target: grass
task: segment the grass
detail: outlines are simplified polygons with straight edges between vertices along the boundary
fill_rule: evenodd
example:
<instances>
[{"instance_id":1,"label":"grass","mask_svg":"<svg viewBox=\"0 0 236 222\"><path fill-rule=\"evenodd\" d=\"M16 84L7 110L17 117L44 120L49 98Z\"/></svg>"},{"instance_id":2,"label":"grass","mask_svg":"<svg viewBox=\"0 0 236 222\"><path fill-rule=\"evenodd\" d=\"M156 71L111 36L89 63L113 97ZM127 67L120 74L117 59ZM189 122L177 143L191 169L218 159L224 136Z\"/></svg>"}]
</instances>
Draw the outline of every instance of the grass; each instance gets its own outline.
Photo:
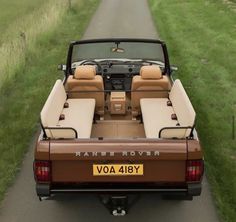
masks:
<instances>
[{"instance_id":1,"label":"grass","mask_svg":"<svg viewBox=\"0 0 236 222\"><path fill-rule=\"evenodd\" d=\"M25 52L29 49L34 48L37 37L41 34L49 31L58 24L57 23L63 15L68 9L68 0L48 0L45 4L43 0L41 0L37 5L35 0L30 2L26 0L22 1L11 1L11 7L7 7L7 3L4 2L3 6L8 13L13 15L8 17L11 19L7 22L7 17L4 12L0 17L6 25L5 30L3 26L1 32L2 34L0 38L1 42L0 47L0 88L4 83L4 81L13 76L17 69L19 69L25 61ZM19 17L15 18L17 11L18 7L20 12ZM26 5L25 9L21 9L24 7L24 2ZM32 8L36 8L33 11ZM12 22L10 21L12 18Z\"/></svg>"},{"instance_id":2,"label":"grass","mask_svg":"<svg viewBox=\"0 0 236 222\"><path fill-rule=\"evenodd\" d=\"M0 162L0 200L2 199L6 190L14 179L16 173L19 168L24 154L27 150L31 142L32 138L39 126L39 114L48 94L56 79L62 77L62 73L57 70L57 64L65 63L68 44L71 40L80 39L95 9L98 4L99 0L77 0L73 2L72 9L64 13L60 19L51 30L40 35L36 38L34 47L27 48L25 52L25 63L22 63L14 74L14 78L10 78L6 80L0 90L0 121L1 125L0 132L0 151L1 155Z\"/></svg>"},{"instance_id":3,"label":"grass","mask_svg":"<svg viewBox=\"0 0 236 222\"><path fill-rule=\"evenodd\" d=\"M14 1L4 0L0 0L0 12L1 10L0 19L0 43L4 33L8 32L8 30L12 25L12 24L17 22L18 21L23 17L24 17L29 14L33 14L31 13L39 8L44 6L45 2L47 2L47 0L26 0Z\"/></svg>"},{"instance_id":4,"label":"grass","mask_svg":"<svg viewBox=\"0 0 236 222\"><path fill-rule=\"evenodd\" d=\"M206 167L206 173L211 185L214 198L221 217L224 221L231 222L236 221L236 141L233 137L233 124L232 120L236 113L236 65L235 61L236 51L236 13L234 9L235 5L234 3L230 5L220 0L191 0L187 1L181 0L149 0L150 5L155 23L162 39L166 40L170 53L171 62L179 67L179 71L174 76L174 78L180 78L186 87L197 113L197 127L204 151Z\"/></svg>"}]
</instances>

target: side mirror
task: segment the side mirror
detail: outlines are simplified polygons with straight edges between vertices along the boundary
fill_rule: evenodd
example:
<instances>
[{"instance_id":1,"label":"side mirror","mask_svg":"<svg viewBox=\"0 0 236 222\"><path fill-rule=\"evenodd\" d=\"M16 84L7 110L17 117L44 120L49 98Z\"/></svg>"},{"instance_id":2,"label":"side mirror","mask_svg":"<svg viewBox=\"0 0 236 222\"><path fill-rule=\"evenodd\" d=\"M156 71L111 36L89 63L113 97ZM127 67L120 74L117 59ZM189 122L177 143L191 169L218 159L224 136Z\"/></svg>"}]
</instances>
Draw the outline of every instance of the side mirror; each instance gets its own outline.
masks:
<instances>
[{"instance_id":1,"label":"side mirror","mask_svg":"<svg viewBox=\"0 0 236 222\"><path fill-rule=\"evenodd\" d=\"M59 64L57 69L60 71L64 71L65 73L66 69L66 65L62 64Z\"/></svg>"},{"instance_id":2,"label":"side mirror","mask_svg":"<svg viewBox=\"0 0 236 222\"><path fill-rule=\"evenodd\" d=\"M170 67L171 71L171 73L175 71L175 72L178 71L178 67L173 65L173 66Z\"/></svg>"}]
</instances>

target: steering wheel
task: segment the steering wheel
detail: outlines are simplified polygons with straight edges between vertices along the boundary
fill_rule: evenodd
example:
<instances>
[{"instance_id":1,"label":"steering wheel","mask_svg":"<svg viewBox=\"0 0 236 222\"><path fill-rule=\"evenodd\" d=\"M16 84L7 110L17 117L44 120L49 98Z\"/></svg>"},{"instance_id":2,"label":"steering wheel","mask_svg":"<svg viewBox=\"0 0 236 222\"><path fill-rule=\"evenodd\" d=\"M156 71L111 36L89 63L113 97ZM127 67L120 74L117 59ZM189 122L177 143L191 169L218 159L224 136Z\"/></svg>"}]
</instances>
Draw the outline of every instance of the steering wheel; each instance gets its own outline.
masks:
<instances>
[{"instance_id":1,"label":"steering wheel","mask_svg":"<svg viewBox=\"0 0 236 222\"><path fill-rule=\"evenodd\" d=\"M85 60L81 63L79 64L82 65L96 65L97 66L97 70L99 74L100 72L103 77L102 67L99 63L94 60Z\"/></svg>"}]
</instances>

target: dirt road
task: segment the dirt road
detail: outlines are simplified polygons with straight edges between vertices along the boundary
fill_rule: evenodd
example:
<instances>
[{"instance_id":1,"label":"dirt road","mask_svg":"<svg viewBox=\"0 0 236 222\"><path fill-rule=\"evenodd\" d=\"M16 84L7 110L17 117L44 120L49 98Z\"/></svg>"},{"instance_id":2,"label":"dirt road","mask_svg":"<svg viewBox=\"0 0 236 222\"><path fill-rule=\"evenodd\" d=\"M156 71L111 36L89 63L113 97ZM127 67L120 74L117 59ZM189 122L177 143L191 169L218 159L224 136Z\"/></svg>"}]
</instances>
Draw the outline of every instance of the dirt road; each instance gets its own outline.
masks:
<instances>
[{"instance_id":1,"label":"dirt road","mask_svg":"<svg viewBox=\"0 0 236 222\"><path fill-rule=\"evenodd\" d=\"M204 179L203 188L203 192L201 196L196 198L192 201L170 201L162 200L158 195L152 194L141 195L139 199L131 209L128 215L124 217L115 218L110 215L105 207L100 203L98 198L94 195L81 194L77 195L63 195L54 200L40 202L36 196L35 189L35 185L32 172L33 148L32 146L24 160L22 168L16 179L14 185L9 189L0 209L0 222L50 222L73 222L120 221L151 222L155 221L166 222L181 222L185 221L192 222L217 222L218 220L209 190L208 182ZM83 38L112 37L128 37L153 38L157 37L157 33L153 24L146 0L102 0L101 4L94 16Z\"/></svg>"}]
</instances>

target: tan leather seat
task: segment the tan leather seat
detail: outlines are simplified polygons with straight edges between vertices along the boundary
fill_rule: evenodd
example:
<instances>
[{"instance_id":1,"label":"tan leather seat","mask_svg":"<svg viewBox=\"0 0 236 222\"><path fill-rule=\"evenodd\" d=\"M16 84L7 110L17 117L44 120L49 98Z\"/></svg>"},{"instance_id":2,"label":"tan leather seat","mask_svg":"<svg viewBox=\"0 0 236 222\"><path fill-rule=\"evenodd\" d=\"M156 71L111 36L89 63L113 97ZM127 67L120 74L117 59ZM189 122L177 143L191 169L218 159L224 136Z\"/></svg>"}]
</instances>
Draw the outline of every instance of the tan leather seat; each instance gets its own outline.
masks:
<instances>
[{"instance_id":1,"label":"tan leather seat","mask_svg":"<svg viewBox=\"0 0 236 222\"><path fill-rule=\"evenodd\" d=\"M145 98L140 101L145 132L147 138L158 138L160 132L160 138L180 138L182 139L190 136L192 126L194 126L196 114L192 105L183 87L181 82L177 79L174 83L171 90L169 95L169 99L165 98ZM176 113L177 119L172 119L171 115ZM167 106L167 101L171 101L172 106Z\"/></svg>"},{"instance_id":2,"label":"tan leather seat","mask_svg":"<svg viewBox=\"0 0 236 222\"><path fill-rule=\"evenodd\" d=\"M66 89L68 92L68 97L71 98L94 98L96 101L96 105L95 112L100 115L104 115L104 90L103 79L100 75L96 75L96 73L95 66L89 65L84 65L82 66L78 66L75 71L74 76L69 76L66 83Z\"/></svg>"},{"instance_id":3,"label":"tan leather seat","mask_svg":"<svg viewBox=\"0 0 236 222\"><path fill-rule=\"evenodd\" d=\"M136 76L133 77L131 91L132 89L131 96L132 116L136 116L140 114L140 99L143 98L167 98L168 96L168 92L160 92L154 90L169 90L171 86L168 78L162 74L160 67L157 65L153 65L149 66L145 66L141 67L140 71L140 75Z\"/></svg>"},{"instance_id":4,"label":"tan leather seat","mask_svg":"<svg viewBox=\"0 0 236 222\"><path fill-rule=\"evenodd\" d=\"M92 128L95 106L95 99L92 98L88 99L67 99L67 97L63 84L61 80L57 80L40 114L42 126L44 127L47 138L75 138L75 130L77 133L78 138L90 138ZM60 119L61 114L63 114L65 118ZM67 108L64 107L65 103L69 104Z\"/></svg>"}]
</instances>

